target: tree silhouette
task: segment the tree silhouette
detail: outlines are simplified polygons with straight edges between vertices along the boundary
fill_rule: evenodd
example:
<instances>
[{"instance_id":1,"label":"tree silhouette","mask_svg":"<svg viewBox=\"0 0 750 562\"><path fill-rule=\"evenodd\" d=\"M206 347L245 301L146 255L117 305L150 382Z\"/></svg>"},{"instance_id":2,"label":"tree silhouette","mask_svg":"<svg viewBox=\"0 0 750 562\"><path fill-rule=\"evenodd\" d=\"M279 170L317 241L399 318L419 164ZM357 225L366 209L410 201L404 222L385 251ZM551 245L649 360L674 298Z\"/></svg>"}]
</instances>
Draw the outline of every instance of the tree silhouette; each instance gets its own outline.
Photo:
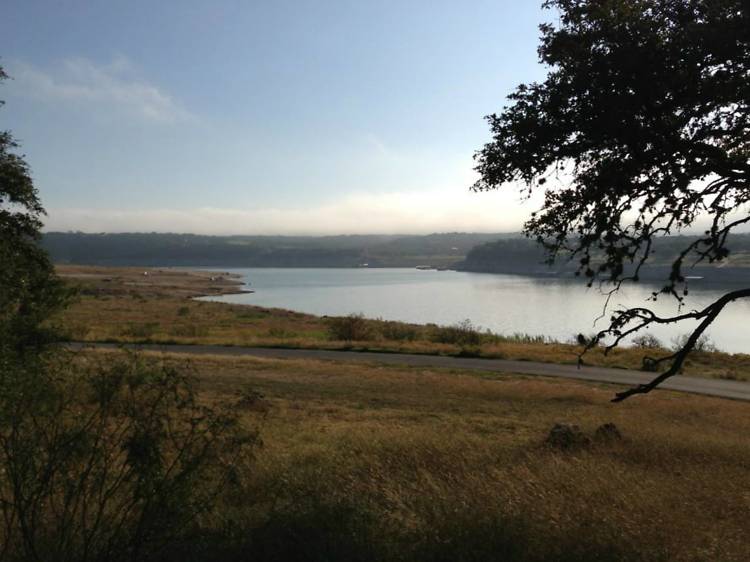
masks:
<instances>
[{"instance_id":1,"label":"tree silhouette","mask_svg":"<svg viewBox=\"0 0 750 562\"><path fill-rule=\"evenodd\" d=\"M494 138L474 155L480 178L473 188L478 191L496 189L509 182L522 182L526 194L544 189L544 205L525 224L526 234L539 240L548 250L550 260L563 256L577 261L578 271L592 282L611 282L614 292L626 281L637 282L658 238L706 223L704 233L689 243L674 260L664 286L652 296L671 295L681 304L687 292L685 269L699 262L716 262L728 258L727 236L733 229L750 221L746 206L750 199L750 4L745 0L550 0L542 4L560 17L557 23L542 25L539 57L549 70L544 82L520 85L502 112L487 117ZM649 391L678 372L699 338L728 304L750 296L750 288L730 291L705 308L665 317L645 307L615 310L607 327L588 343L587 350L609 336L608 351L635 333L650 326L694 320L699 323L678 351L666 357L644 357L644 367L653 370L669 366L651 382L615 395L615 401Z\"/></svg>"},{"instance_id":2,"label":"tree silhouette","mask_svg":"<svg viewBox=\"0 0 750 562\"><path fill-rule=\"evenodd\" d=\"M16 153L18 146L9 131L0 131L0 351L19 351L31 346L37 346L47 341L49 335L42 325L52 312L64 304L67 292L55 276L53 267L47 255L38 245L44 211L33 183L28 166L22 156ZM0 67L0 83L8 78L2 67Z\"/></svg>"}]
</instances>

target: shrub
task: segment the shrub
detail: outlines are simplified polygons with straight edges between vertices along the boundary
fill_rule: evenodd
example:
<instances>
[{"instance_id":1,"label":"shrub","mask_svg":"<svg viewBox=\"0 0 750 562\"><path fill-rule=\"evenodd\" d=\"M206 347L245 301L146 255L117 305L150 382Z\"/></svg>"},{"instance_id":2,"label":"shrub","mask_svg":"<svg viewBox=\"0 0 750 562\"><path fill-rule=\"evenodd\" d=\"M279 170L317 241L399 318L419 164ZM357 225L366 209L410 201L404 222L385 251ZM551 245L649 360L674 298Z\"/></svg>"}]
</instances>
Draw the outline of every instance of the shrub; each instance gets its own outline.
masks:
<instances>
[{"instance_id":1,"label":"shrub","mask_svg":"<svg viewBox=\"0 0 750 562\"><path fill-rule=\"evenodd\" d=\"M462 345L460 350L458 353L458 357L481 357L481 347L477 345Z\"/></svg>"},{"instance_id":2,"label":"shrub","mask_svg":"<svg viewBox=\"0 0 750 562\"><path fill-rule=\"evenodd\" d=\"M433 329L430 337L431 341L438 343L453 344L463 346L477 346L481 344L483 339L483 335L472 323L469 319L467 319L450 326L438 326Z\"/></svg>"},{"instance_id":3,"label":"shrub","mask_svg":"<svg viewBox=\"0 0 750 562\"><path fill-rule=\"evenodd\" d=\"M156 559L163 550L190 537L200 517L210 513L220 494L238 493L257 442L256 432L242 428L235 407L208 407L198 402L189 377L174 369L155 363L146 363L134 355L107 365L81 366L81 362L64 357L51 363L37 358L30 363L6 362L0 387L0 513L2 517L0 559L39 561L48 560L103 561Z\"/></svg>"},{"instance_id":4,"label":"shrub","mask_svg":"<svg viewBox=\"0 0 750 562\"><path fill-rule=\"evenodd\" d=\"M361 313L354 313L347 316L341 317L332 317L327 319L327 326L329 339L341 341L360 341L369 339L371 332L370 327L367 321Z\"/></svg>"},{"instance_id":5,"label":"shrub","mask_svg":"<svg viewBox=\"0 0 750 562\"><path fill-rule=\"evenodd\" d=\"M183 317L181 316L185 316L189 315L190 311L189 307L187 306L181 306L178 310L177 315Z\"/></svg>"},{"instance_id":6,"label":"shrub","mask_svg":"<svg viewBox=\"0 0 750 562\"><path fill-rule=\"evenodd\" d=\"M632 345L637 348L648 349L657 349L664 348L663 344L657 337L652 334L646 333L633 338Z\"/></svg>"},{"instance_id":7,"label":"shrub","mask_svg":"<svg viewBox=\"0 0 750 562\"><path fill-rule=\"evenodd\" d=\"M383 321L379 327L381 335L384 339L394 341L413 341L418 339L419 333L418 329L412 325L400 322L390 321Z\"/></svg>"},{"instance_id":8,"label":"shrub","mask_svg":"<svg viewBox=\"0 0 750 562\"><path fill-rule=\"evenodd\" d=\"M716 352L718 349L708 335L704 334L699 337L692 349L697 352ZM685 346L691 334L684 334L672 339L673 346L672 347L673 351L678 351Z\"/></svg>"}]
</instances>

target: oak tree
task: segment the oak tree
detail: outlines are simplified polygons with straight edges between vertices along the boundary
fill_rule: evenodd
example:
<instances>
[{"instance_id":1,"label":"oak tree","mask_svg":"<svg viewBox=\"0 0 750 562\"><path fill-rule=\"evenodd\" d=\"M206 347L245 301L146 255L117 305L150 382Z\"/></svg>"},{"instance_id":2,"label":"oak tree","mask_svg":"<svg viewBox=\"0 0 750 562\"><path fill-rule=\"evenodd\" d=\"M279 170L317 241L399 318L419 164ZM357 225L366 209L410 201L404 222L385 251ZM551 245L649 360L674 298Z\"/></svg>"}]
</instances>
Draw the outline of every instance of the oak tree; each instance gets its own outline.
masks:
<instances>
[{"instance_id":1,"label":"oak tree","mask_svg":"<svg viewBox=\"0 0 750 562\"><path fill-rule=\"evenodd\" d=\"M523 230L546 246L550 259L566 256L575 261L579 272L591 282L611 282L615 291L625 282L637 282L658 238L700 226L701 234L691 239L673 261L665 283L652 297L672 296L681 303L686 293L686 270L695 263L723 261L729 256L728 234L750 220L747 205L750 200L750 3L746 0L548 0L544 4L554 15L557 22L541 25L540 60L549 69L543 82L520 85L509 98L510 102L500 113L487 116L493 139L474 155L480 178L473 188L479 191L496 189L508 183L521 183L526 194L544 190L544 206L527 221ZM664 369L653 381L617 394L615 401L649 391L681 370L686 357L719 314L733 301L750 297L750 288L731 290L701 310L680 309L674 316L661 316L646 306L612 311L609 326L588 343L589 347L606 340L607 351L647 327L693 320L698 324L674 354L644 358L644 366L654 371Z\"/></svg>"}]
</instances>

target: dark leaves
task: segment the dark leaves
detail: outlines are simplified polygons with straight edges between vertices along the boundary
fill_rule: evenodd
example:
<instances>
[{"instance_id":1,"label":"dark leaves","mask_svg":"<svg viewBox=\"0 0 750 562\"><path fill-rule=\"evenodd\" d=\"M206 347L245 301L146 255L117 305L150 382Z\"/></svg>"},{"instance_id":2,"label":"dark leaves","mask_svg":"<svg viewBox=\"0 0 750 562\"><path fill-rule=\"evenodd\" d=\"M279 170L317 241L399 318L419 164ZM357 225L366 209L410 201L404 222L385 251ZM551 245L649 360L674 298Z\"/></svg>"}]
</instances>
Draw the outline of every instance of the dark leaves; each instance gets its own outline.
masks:
<instances>
[{"instance_id":1,"label":"dark leaves","mask_svg":"<svg viewBox=\"0 0 750 562\"><path fill-rule=\"evenodd\" d=\"M689 228L702 216L712 224L703 237L692 241L676 259L662 292L683 299L677 286L685 283L683 269L701 261L716 262L728 257L727 236L733 228L750 221L746 207L750 200L750 4L742 0L548 0L543 6L556 12L558 23L541 25L540 60L550 68L545 82L519 86L509 97L511 105L488 119L493 137L475 157L480 178L473 188L478 191L496 189L509 182L523 182L527 191L545 188L544 206L525 223L526 234L543 242L552 260L561 255L576 257L580 272L592 283L596 278L613 282L638 279L639 268L650 258L653 239Z\"/></svg>"}]
</instances>

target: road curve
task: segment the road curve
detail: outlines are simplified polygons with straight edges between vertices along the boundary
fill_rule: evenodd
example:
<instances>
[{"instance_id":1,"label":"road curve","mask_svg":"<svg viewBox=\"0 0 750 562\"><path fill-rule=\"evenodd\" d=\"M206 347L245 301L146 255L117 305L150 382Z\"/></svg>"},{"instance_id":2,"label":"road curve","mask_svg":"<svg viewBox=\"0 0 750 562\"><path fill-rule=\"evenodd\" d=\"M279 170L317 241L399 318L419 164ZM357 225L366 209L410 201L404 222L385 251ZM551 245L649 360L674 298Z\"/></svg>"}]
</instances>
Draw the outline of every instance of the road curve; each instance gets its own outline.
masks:
<instances>
[{"instance_id":1,"label":"road curve","mask_svg":"<svg viewBox=\"0 0 750 562\"><path fill-rule=\"evenodd\" d=\"M429 355L326 350L246 347L205 345L81 343L72 343L67 346L72 349L94 348L105 349L125 348L156 352L203 355L246 356L281 359L309 359L444 368L533 375L574 379L629 386L649 382L655 373L610 368L567 365L525 361L477 358L465 358ZM665 382L658 388L739 400L750 401L750 383L746 382L691 377L679 375Z\"/></svg>"}]
</instances>

